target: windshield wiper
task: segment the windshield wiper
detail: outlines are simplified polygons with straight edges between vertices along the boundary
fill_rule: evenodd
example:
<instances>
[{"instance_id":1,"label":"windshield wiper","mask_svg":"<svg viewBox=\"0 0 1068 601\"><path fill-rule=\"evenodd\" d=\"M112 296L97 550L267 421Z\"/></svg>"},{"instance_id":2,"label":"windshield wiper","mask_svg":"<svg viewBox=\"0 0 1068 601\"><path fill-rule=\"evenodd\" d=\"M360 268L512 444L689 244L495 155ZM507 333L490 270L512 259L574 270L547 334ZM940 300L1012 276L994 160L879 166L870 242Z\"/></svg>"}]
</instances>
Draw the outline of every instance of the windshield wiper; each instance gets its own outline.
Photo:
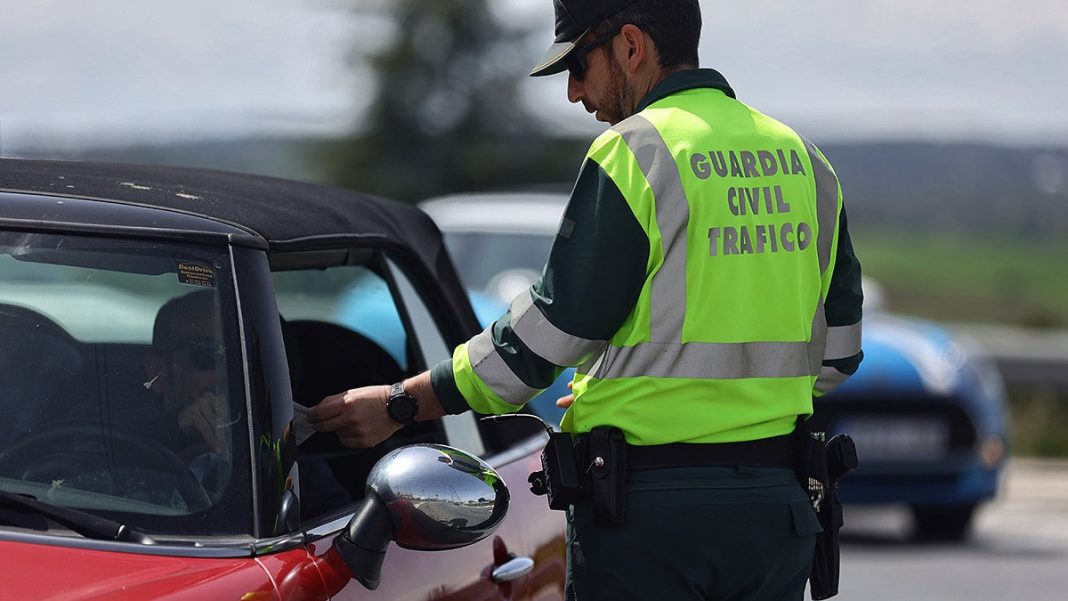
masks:
<instances>
[{"instance_id":1,"label":"windshield wiper","mask_svg":"<svg viewBox=\"0 0 1068 601\"><path fill-rule=\"evenodd\" d=\"M13 493L0 489L0 504L28 510L53 521L87 538L131 542L148 545L155 544L156 541L146 534L123 524L85 512L40 501L34 498Z\"/></svg>"}]
</instances>

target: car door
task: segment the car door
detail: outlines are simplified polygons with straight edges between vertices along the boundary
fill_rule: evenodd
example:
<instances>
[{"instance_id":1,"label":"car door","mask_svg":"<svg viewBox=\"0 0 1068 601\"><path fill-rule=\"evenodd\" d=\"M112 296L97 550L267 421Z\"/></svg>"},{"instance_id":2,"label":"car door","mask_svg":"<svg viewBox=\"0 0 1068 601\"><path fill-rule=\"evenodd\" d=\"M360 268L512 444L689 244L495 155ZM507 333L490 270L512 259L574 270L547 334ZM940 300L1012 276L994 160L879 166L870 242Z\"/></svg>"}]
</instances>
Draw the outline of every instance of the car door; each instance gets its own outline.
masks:
<instances>
[{"instance_id":1,"label":"car door","mask_svg":"<svg viewBox=\"0 0 1068 601\"><path fill-rule=\"evenodd\" d=\"M440 599L489 600L562 599L564 566L563 514L549 511L545 500L528 492L527 475L540 467L538 457L544 442L544 427L537 424L481 424L471 412L420 425L422 439L448 444L482 457L497 470L509 486L511 500L508 516L493 535L466 548L439 552L413 551L390 545L383 564L379 588L372 591L353 579L330 551L334 540L354 512L365 474L357 468L339 471L336 458L326 460L334 477L350 495L330 493L331 487L320 483L328 470L315 461L301 460L302 509L304 501L320 507L302 512L302 527L309 537L308 552L314 557L334 598L407 600ZM392 383L390 379L416 373L449 356L455 341L442 333L457 329L444 327L450 315L435 299L434 282L414 277L400 257L377 253L363 265L276 275L280 310L302 354L314 356L321 353L308 347L330 346L331 335L340 340L355 333L379 349L372 353L359 349L350 362L362 367L372 363L368 381L338 379L332 385L337 393L352 385ZM346 354L340 350L310 359L314 366L293 365L294 377L305 379L315 370L315 382L335 374L322 374L323 364ZM295 386L295 399L310 406L327 390ZM351 378L352 367L339 360L331 370ZM311 439L297 451L316 448L330 443Z\"/></svg>"}]
</instances>

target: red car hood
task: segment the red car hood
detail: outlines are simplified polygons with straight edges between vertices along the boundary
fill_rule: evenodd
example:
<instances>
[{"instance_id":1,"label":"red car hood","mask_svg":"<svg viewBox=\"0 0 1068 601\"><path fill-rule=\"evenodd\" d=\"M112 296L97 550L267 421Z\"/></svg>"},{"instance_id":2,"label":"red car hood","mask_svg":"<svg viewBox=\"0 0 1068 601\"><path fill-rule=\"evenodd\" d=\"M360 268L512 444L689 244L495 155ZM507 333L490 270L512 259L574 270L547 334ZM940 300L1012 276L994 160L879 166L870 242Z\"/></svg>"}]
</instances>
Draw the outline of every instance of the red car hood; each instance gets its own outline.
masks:
<instances>
[{"instance_id":1,"label":"red car hood","mask_svg":"<svg viewBox=\"0 0 1068 601\"><path fill-rule=\"evenodd\" d=\"M143 599L165 597L169 599L232 599L236 601L257 601L278 598L275 585L262 564L255 558L206 559L91 550L40 544L0 542L0 590L4 599Z\"/></svg>"}]
</instances>

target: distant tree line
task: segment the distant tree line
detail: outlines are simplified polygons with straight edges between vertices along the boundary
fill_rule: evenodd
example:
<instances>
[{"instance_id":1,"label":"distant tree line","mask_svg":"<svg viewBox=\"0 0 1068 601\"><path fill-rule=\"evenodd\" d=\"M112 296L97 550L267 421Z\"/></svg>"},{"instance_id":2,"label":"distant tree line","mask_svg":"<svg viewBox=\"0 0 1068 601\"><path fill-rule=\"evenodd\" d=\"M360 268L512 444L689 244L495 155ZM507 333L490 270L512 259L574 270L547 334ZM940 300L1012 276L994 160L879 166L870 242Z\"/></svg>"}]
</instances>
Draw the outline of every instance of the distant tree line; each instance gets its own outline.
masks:
<instances>
[{"instance_id":1,"label":"distant tree line","mask_svg":"<svg viewBox=\"0 0 1068 601\"><path fill-rule=\"evenodd\" d=\"M548 138L519 99L519 82L527 75L532 57L520 50L531 31L528 24L504 23L494 18L488 0L394 0L358 10L370 11L393 22L392 42L369 56L355 56L371 67L377 82L371 104L352 136L326 145L314 156L334 183L413 202L443 192L512 187L518 182L529 183L568 181L575 175L586 144L575 140Z\"/></svg>"}]
</instances>

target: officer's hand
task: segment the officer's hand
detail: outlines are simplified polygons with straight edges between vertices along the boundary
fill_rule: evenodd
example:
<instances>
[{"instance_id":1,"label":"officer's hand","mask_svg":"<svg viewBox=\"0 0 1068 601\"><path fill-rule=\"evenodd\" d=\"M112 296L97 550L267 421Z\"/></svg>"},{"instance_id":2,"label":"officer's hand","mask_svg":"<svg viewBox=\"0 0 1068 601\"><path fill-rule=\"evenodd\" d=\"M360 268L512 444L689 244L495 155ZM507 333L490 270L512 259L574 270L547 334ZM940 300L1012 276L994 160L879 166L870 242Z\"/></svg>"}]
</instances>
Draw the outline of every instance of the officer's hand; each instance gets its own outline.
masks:
<instances>
[{"instance_id":1,"label":"officer's hand","mask_svg":"<svg viewBox=\"0 0 1068 601\"><path fill-rule=\"evenodd\" d=\"M393 421L385 410L389 395L390 385L381 385L358 388L324 398L320 403L308 410L308 420L314 429L320 432L335 432L343 445L355 448L365 448L373 446L383 441L400 428L400 424Z\"/></svg>"},{"instance_id":2,"label":"officer's hand","mask_svg":"<svg viewBox=\"0 0 1068 601\"><path fill-rule=\"evenodd\" d=\"M569 394L565 396L558 399L555 404L558 407L566 409L571 406L574 401L574 394ZM573 390L573 382L568 382L567 386L569 390Z\"/></svg>"}]
</instances>

